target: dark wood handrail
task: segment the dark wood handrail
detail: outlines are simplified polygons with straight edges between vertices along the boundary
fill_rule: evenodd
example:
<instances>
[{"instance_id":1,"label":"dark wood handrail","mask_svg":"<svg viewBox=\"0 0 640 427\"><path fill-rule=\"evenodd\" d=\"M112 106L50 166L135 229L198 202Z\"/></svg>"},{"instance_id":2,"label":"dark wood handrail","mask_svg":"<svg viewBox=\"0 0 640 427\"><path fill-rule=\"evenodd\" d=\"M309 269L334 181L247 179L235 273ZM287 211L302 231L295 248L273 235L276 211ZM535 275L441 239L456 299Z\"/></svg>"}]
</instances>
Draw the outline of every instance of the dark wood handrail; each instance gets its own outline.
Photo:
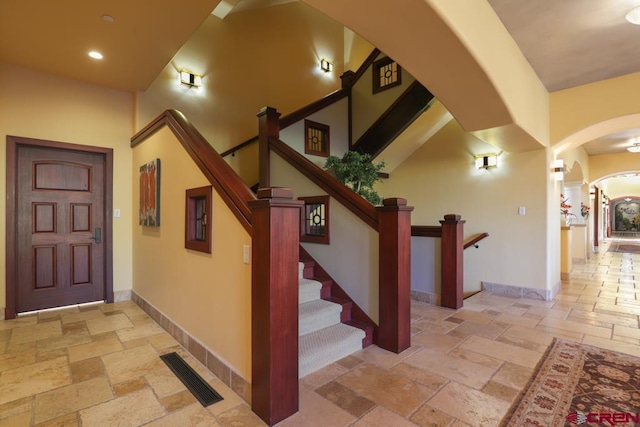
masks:
<instances>
[{"instance_id":1,"label":"dark wood handrail","mask_svg":"<svg viewBox=\"0 0 640 427\"><path fill-rule=\"evenodd\" d=\"M286 161L313 182L342 204L353 213L378 232L378 215L375 207L363 198L329 174L303 156L285 143L276 138L269 138L269 143L270 149L279 155Z\"/></svg>"},{"instance_id":2,"label":"dark wood handrail","mask_svg":"<svg viewBox=\"0 0 640 427\"><path fill-rule=\"evenodd\" d=\"M352 85L356 83L373 64L378 56L380 55L381 51L375 47L373 50L358 69L354 74L352 81L351 80Z\"/></svg>"},{"instance_id":3,"label":"dark wood handrail","mask_svg":"<svg viewBox=\"0 0 640 427\"><path fill-rule=\"evenodd\" d=\"M474 246L480 241L489 236L489 234L485 232L485 233L478 234L478 235L466 243L464 245L464 249L466 249L472 246Z\"/></svg>"},{"instance_id":4,"label":"dark wood handrail","mask_svg":"<svg viewBox=\"0 0 640 427\"><path fill-rule=\"evenodd\" d=\"M442 226L429 226L411 225L411 235L417 237L431 237L440 238L442 235Z\"/></svg>"},{"instance_id":5,"label":"dark wood handrail","mask_svg":"<svg viewBox=\"0 0 640 427\"><path fill-rule=\"evenodd\" d=\"M257 199L249 188L181 112L174 110L166 110L131 138L131 148L141 143L166 125L174 134L199 168L216 190L248 233L252 234L251 213L247 201Z\"/></svg>"},{"instance_id":6,"label":"dark wood handrail","mask_svg":"<svg viewBox=\"0 0 640 427\"><path fill-rule=\"evenodd\" d=\"M350 91L346 88L342 88L333 92L319 100L311 103L287 115L280 118L280 128L281 130L311 115L348 96ZM350 81L352 86L373 63L381 51L375 48L354 74L354 78ZM223 158L258 141L258 136L255 136L219 154Z\"/></svg>"},{"instance_id":7,"label":"dark wood handrail","mask_svg":"<svg viewBox=\"0 0 640 427\"><path fill-rule=\"evenodd\" d=\"M236 152L245 147L252 144L253 143L258 142L258 136L255 136L221 153L220 152L220 156L224 158L225 157Z\"/></svg>"}]
</instances>

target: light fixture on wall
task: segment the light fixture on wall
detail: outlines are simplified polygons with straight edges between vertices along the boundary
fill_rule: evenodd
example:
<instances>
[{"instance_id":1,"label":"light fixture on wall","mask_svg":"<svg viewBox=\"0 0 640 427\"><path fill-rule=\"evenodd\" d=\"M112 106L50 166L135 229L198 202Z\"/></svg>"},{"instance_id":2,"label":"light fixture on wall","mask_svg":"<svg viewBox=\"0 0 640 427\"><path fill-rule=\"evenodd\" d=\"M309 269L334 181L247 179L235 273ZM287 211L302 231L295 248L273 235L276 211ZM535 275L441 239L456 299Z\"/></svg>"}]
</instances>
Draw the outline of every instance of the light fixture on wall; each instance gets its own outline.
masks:
<instances>
[{"instance_id":1,"label":"light fixture on wall","mask_svg":"<svg viewBox=\"0 0 640 427\"><path fill-rule=\"evenodd\" d=\"M475 155L475 167L478 169L483 169L496 168L498 165L497 159L499 154L493 153L489 153L487 154Z\"/></svg>"},{"instance_id":2,"label":"light fixture on wall","mask_svg":"<svg viewBox=\"0 0 640 427\"><path fill-rule=\"evenodd\" d=\"M555 159L552 163L552 165L551 170L556 181L562 180L564 177L564 161L561 159Z\"/></svg>"},{"instance_id":3,"label":"light fixture on wall","mask_svg":"<svg viewBox=\"0 0 640 427\"><path fill-rule=\"evenodd\" d=\"M640 152L640 144L638 141L631 146L627 147L627 149L629 152L636 153Z\"/></svg>"},{"instance_id":4,"label":"light fixture on wall","mask_svg":"<svg viewBox=\"0 0 640 427\"><path fill-rule=\"evenodd\" d=\"M180 80L181 84L191 87L197 88L202 86L202 76L191 72L186 70L180 70Z\"/></svg>"},{"instance_id":5,"label":"light fixture on wall","mask_svg":"<svg viewBox=\"0 0 640 427\"><path fill-rule=\"evenodd\" d=\"M334 64L326 59L322 58L320 62L320 68L325 72L332 72L334 67Z\"/></svg>"},{"instance_id":6,"label":"light fixture on wall","mask_svg":"<svg viewBox=\"0 0 640 427\"><path fill-rule=\"evenodd\" d=\"M632 9L625 15L625 19L629 22L635 25L640 25L640 6L637 6Z\"/></svg>"}]
</instances>

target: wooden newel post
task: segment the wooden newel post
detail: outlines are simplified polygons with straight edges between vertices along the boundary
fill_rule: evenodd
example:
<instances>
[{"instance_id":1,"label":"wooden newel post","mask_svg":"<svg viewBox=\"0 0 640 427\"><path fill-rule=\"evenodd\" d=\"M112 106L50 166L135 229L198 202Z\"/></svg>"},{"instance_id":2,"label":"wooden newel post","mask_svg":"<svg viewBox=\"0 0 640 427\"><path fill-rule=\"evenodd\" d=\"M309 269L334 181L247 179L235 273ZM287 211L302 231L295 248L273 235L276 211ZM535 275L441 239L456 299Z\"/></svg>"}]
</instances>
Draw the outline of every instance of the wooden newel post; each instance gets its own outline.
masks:
<instances>
[{"instance_id":1,"label":"wooden newel post","mask_svg":"<svg viewBox=\"0 0 640 427\"><path fill-rule=\"evenodd\" d=\"M444 216L444 220L440 222L442 226L441 247L441 306L450 308L457 309L463 306L463 225L465 221L461 219L460 215L449 214Z\"/></svg>"},{"instance_id":2,"label":"wooden newel post","mask_svg":"<svg viewBox=\"0 0 640 427\"><path fill-rule=\"evenodd\" d=\"M270 161L269 138L279 138L280 125L279 120L280 115L275 108L269 107L263 107L257 115L259 122L259 188L267 188L270 184Z\"/></svg>"},{"instance_id":3,"label":"wooden newel post","mask_svg":"<svg viewBox=\"0 0 640 427\"><path fill-rule=\"evenodd\" d=\"M406 200L399 198L383 199L383 206L377 208L379 227L379 319L378 346L397 354L410 347L411 323L410 312L411 296L411 214L413 207L406 206Z\"/></svg>"},{"instance_id":4,"label":"wooden newel post","mask_svg":"<svg viewBox=\"0 0 640 427\"><path fill-rule=\"evenodd\" d=\"M298 378L298 275L300 220L300 211L304 202L293 199L293 192L286 188L260 188L257 194L258 200L249 201L252 217L253 232L252 239L252 409L267 425L273 425L298 411L299 397Z\"/></svg>"}]
</instances>

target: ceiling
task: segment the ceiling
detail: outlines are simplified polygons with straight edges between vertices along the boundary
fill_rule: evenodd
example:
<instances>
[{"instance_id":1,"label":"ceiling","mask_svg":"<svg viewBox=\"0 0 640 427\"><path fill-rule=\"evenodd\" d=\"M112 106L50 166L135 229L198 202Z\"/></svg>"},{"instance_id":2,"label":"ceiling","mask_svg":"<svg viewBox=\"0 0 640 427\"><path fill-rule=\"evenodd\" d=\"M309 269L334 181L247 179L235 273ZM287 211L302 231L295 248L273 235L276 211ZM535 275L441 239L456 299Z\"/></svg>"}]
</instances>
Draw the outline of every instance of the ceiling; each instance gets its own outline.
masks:
<instances>
[{"instance_id":1,"label":"ceiling","mask_svg":"<svg viewBox=\"0 0 640 427\"><path fill-rule=\"evenodd\" d=\"M189 0L189 7L184 7L184 2L153 0L93 0L89 1L67 0L48 1L36 0L8 0L0 3L0 61L126 91L145 90L198 27L220 3L218 10L227 8L221 15L293 0ZM639 53L640 27L626 23L624 16L639 0L488 0L544 84L550 92L609 78L640 71L640 57ZM636 132L612 135L584 145L588 152L594 154L624 150L627 139ZM87 57L88 50L100 50L105 58L98 61ZM113 23L104 19L104 14L113 17Z\"/></svg>"}]
</instances>

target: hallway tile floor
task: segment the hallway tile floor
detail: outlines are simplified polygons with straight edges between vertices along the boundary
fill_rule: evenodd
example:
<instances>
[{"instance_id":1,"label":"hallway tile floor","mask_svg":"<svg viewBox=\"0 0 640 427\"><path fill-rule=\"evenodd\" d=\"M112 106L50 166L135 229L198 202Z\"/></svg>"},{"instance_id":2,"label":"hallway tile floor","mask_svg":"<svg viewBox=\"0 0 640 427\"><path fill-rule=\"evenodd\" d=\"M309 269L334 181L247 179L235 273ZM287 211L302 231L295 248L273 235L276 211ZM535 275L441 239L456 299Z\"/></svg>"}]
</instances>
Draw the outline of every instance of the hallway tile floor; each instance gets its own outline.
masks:
<instances>
[{"instance_id":1,"label":"hallway tile floor","mask_svg":"<svg viewBox=\"0 0 640 427\"><path fill-rule=\"evenodd\" d=\"M496 426L530 377L538 361L554 336L640 356L640 278L635 277L640 255L606 251L606 245L586 263L574 266L570 281L562 284L561 292L550 302L480 293L466 300L463 310L451 310L416 302L412 303L412 347L398 355L371 346L300 380L300 411L277 426ZM0 426L257 426L264 425L251 411L249 406L186 351L168 334L132 302L99 304L38 313L0 322ZM224 397L222 401L204 409L157 356L175 350Z\"/></svg>"}]
</instances>

